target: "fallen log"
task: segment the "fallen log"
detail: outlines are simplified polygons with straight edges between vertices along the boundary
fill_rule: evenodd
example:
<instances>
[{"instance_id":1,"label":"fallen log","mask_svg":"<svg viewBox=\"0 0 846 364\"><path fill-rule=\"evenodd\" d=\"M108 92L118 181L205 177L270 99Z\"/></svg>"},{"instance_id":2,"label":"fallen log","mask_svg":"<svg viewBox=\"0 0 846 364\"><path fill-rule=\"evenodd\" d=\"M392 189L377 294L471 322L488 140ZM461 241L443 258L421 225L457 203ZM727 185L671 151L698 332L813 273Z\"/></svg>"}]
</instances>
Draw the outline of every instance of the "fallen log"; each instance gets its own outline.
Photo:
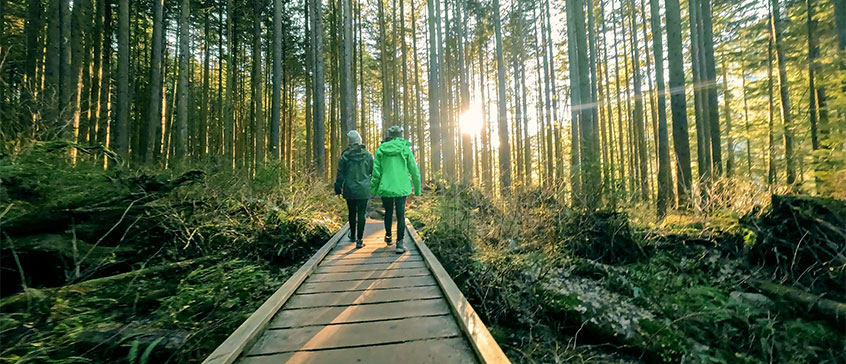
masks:
<instances>
[{"instance_id":1,"label":"fallen log","mask_svg":"<svg viewBox=\"0 0 846 364\"><path fill-rule=\"evenodd\" d=\"M785 301L799 305L808 311L814 312L825 318L834 320L839 323L838 327L842 330L844 329L843 324L846 323L846 304L832 300L794 288L768 281L760 280L751 280L750 284L756 289L775 300L780 300Z\"/></svg>"},{"instance_id":2,"label":"fallen log","mask_svg":"<svg viewBox=\"0 0 846 364\"><path fill-rule=\"evenodd\" d=\"M101 278L93 279L60 287L41 289L28 289L20 293L0 299L0 312L13 312L26 310L29 306L38 304L52 297L62 296L71 293L84 294L88 292L108 288L116 288L123 291L127 288L126 284L133 280L146 278L168 274L177 274L188 270L198 265L211 261L210 257L201 258L171 263L132 271ZM142 296L154 299L161 298L161 294L150 294Z\"/></svg>"}]
</instances>

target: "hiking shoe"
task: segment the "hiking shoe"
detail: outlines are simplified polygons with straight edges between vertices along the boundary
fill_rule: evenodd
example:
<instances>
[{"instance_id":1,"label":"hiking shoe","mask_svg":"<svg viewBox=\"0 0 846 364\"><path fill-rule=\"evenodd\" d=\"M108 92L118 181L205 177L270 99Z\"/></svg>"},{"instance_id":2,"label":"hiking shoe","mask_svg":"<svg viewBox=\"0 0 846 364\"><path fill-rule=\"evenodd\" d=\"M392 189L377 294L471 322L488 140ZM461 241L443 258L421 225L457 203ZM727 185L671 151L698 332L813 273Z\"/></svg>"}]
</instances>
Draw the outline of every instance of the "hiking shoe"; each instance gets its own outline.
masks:
<instances>
[{"instance_id":1,"label":"hiking shoe","mask_svg":"<svg viewBox=\"0 0 846 364\"><path fill-rule=\"evenodd\" d=\"M392 245L392 237L390 235L386 235L384 239L385 242L388 246Z\"/></svg>"},{"instance_id":2,"label":"hiking shoe","mask_svg":"<svg viewBox=\"0 0 846 364\"><path fill-rule=\"evenodd\" d=\"M362 240L358 240L356 243L356 247L357 249L360 248L364 247L365 245Z\"/></svg>"},{"instance_id":3,"label":"hiking shoe","mask_svg":"<svg viewBox=\"0 0 846 364\"><path fill-rule=\"evenodd\" d=\"M406 252L406 250L402 245L402 244L398 242L398 243L395 250L396 254L402 254Z\"/></svg>"}]
</instances>

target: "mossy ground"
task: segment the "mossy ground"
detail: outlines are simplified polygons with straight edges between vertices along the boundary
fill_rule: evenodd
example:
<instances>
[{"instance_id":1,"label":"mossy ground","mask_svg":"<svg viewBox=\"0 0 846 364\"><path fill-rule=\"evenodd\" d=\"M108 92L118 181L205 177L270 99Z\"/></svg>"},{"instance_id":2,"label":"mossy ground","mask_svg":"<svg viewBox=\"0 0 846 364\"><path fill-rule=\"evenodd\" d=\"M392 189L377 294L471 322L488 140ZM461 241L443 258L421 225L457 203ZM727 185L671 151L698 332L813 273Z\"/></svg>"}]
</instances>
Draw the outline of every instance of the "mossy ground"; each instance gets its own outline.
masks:
<instances>
[{"instance_id":1,"label":"mossy ground","mask_svg":"<svg viewBox=\"0 0 846 364\"><path fill-rule=\"evenodd\" d=\"M0 306L0 362L19 363L185 363L200 362L301 265L329 236L330 232L340 227L342 205L330 190L306 177L291 179L281 164L269 164L252 173L228 170L211 165L197 165L170 171L114 169L103 171L100 164L85 159L72 168L61 151L50 151L52 145L37 145L19 155L0 161L0 206L9 207L0 221L4 288ZM23 241L44 239L45 229L61 249L23 249ZM93 245L107 253L86 255ZM77 252L68 252L65 246L76 246Z\"/></svg>"},{"instance_id":2,"label":"mossy ground","mask_svg":"<svg viewBox=\"0 0 846 364\"><path fill-rule=\"evenodd\" d=\"M675 213L660 221L634 210L631 215L617 212L581 213L571 209L543 190L518 192L513 200L493 203L476 190L457 187L439 190L416 202L408 214L470 301L491 328L493 334L513 362L536 363L580 362L601 363L666 362L707 363L838 363L846 361L843 347L846 337L839 324L756 293L747 282L754 278L770 278L774 268L750 256L748 247L758 241L741 220L742 214L729 209L715 209L708 213ZM830 297L832 293L806 287L815 293Z\"/></svg>"}]
</instances>

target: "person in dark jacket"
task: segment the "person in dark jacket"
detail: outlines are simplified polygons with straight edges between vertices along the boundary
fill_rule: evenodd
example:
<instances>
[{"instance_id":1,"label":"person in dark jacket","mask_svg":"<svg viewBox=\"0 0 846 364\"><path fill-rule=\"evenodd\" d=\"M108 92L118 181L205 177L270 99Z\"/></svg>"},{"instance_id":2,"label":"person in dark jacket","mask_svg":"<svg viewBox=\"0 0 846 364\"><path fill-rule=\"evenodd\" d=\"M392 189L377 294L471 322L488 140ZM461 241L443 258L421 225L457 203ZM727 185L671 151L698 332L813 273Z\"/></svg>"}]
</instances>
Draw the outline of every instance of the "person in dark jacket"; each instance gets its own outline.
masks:
<instances>
[{"instance_id":1,"label":"person in dark jacket","mask_svg":"<svg viewBox=\"0 0 846 364\"><path fill-rule=\"evenodd\" d=\"M394 126L388 129L388 140L382 143L376 152L372 178L370 187L372 193L381 197L386 211L384 223L386 232L385 241L388 245L392 244L391 230L392 226L392 219L395 208L396 214L397 228L396 253L401 254L405 252L403 241L405 230L405 205L407 197L414 192L417 196L421 196L421 179L419 170L410 147L410 142L402 138L402 127Z\"/></svg>"},{"instance_id":2,"label":"person in dark jacket","mask_svg":"<svg viewBox=\"0 0 846 364\"><path fill-rule=\"evenodd\" d=\"M349 215L350 239L356 241L356 248L364 247L363 238L363 231L365 226L367 203L371 196L370 185L374 158L361 142L361 136L357 131L351 130L347 135L350 142L349 146L343 151L338 164L337 177L334 187L335 194L342 194L347 202Z\"/></svg>"}]
</instances>

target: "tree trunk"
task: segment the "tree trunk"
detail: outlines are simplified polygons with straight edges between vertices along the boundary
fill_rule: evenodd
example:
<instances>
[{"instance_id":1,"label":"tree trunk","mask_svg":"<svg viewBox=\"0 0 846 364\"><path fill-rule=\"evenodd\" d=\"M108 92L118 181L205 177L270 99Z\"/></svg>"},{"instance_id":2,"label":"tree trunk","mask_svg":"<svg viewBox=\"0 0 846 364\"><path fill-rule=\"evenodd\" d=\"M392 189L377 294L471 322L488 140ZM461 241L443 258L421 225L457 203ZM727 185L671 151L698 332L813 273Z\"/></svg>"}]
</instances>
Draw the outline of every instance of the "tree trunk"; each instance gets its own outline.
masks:
<instances>
[{"instance_id":1,"label":"tree trunk","mask_svg":"<svg viewBox=\"0 0 846 364\"><path fill-rule=\"evenodd\" d=\"M689 206L692 177L690 162L690 154L687 117L686 110L686 100L684 88L684 63L681 30L681 21L679 0L665 0L668 50L669 83L671 95L671 111L673 126L672 132L677 172L677 189L678 203L681 208Z\"/></svg>"},{"instance_id":2,"label":"tree trunk","mask_svg":"<svg viewBox=\"0 0 846 364\"><path fill-rule=\"evenodd\" d=\"M162 72L163 44L164 40L163 29L163 0L153 0L153 28L151 44L151 55L149 79L149 95L146 131L143 145L144 151L144 161L149 164L154 163L158 158L157 139L161 138L162 122Z\"/></svg>"},{"instance_id":3,"label":"tree trunk","mask_svg":"<svg viewBox=\"0 0 846 364\"><path fill-rule=\"evenodd\" d=\"M492 14L494 26L497 63L498 93L498 121L499 143L500 185L500 192L502 196L506 196L510 194L511 180L511 154L508 133L506 94L505 71L505 64L504 64L499 0L493 0Z\"/></svg>"},{"instance_id":4,"label":"tree trunk","mask_svg":"<svg viewBox=\"0 0 846 364\"><path fill-rule=\"evenodd\" d=\"M101 81L99 91L98 114L98 120L97 141L118 152L122 158L128 158L128 150L121 150L113 146L111 142L115 129L108 124L112 119L110 114L111 106L111 70L112 48L112 36L113 32L111 0L102 0L103 8L103 23L104 29L102 42ZM124 148L128 147L128 138L122 146ZM126 117L124 117L123 124L125 130L126 122ZM104 157L104 159L108 164L108 158ZM127 67L129 62L126 58Z\"/></svg>"},{"instance_id":5,"label":"tree trunk","mask_svg":"<svg viewBox=\"0 0 846 364\"><path fill-rule=\"evenodd\" d=\"M655 67L657 90L658 138L657 142L658 150L658 176L657 203L657 211L659 216L664 216L672 200L672 177L670 171L670 160L668 135L665 104L666 106L664 72L663 39L658 0L650 0L651 20L651 26L653 37L653 49L655 60Z\"/></svg>"},{"instance_id":6,"label":"tree trunk","mask_svg":"<svg viewBox=\"0 0 846 364\"><path fill-rule=\"evenodd\" d=\"M645 134L643 96L641 85L642 77L639 65L640 58L635 19L635 4L633 0L630 2L631 10L631 14L630 19L633 56L632 63L634 71L634 91L635 101L633 118L637 152L640 184L639 186L640 198L644 201L649 200L649 188L648 181L650 177L647 171L646 140Z\"/></svg>"},{"instance_id":7,"label":"tree trunk","mask_svg":"<svg viewBox=\"0 0 846 364\"><path fill-rule=\"evenodd\" d=\"M773 67L773 34L771 31L768 44L768 58L767 62L768 72L767 86L768 98L768 143L767 147L768 151L768 175L767 179L768 185L772 186L776 183L777 175L775 160L774 131L774 114Z\"/></svg>"},{"instance_id":8,"label":"tree trunk","mask_svg":"<svg viewBox=\"0 0 846 364\"><path fill-rule=\"evenodd\" d=\"M742 90L744 113L745 135L746 148L747 160L747 172L748 178L752 179L752 161L750 140L749 115L749 111L747 99L746 88L746 76L745 71L741 66L742 76Z\"/></svg>"},{"instance_id":9,"label":"tree trunk","mask_svg":"<svg viewBox=\"0 0 846 364\"><path fill-rule=\"evenodd\" d=\"M456 26L458 34L458 49L459 55L458 60L459 64L460 94L461 106L458 115L462 115L469 110L470 104L469 77L469 73L465 54L466 50L464 35L464 25L466 22L466 17L463 22L461 15L465 13L464 4L462 0L458 0L456 7L457 22ZM462 182L469 186L473 181L473 160L474 156L470 131L461 132L462 138Z\"/></svg>"},{"instance_id":10,"label":"tree trunk","mask_svg":"<svg viewBox=\"0 0 846 364\"><path fill-rule=\"evenodd\" d=\"M314 112L313 110L314 138L313 153L315 165L315 169L319 178L325 178L326 174L325 128L324 123L325 113L324 72L323 49L323 31L322 2L319 0L311 0L311 17L312 25L311 34L312 38L311 40L313 56L313 98Z\"/></svg>"},{"instance_id":11,"label":"tree trunk","mask_svg":"<svg viewBox=\"0 0 846 364\"><path fill-rule=\"evenodd\" d=\"M234 168L235 146L235 134L236 128L234 115L235 109L235 89L236 85L235 81L237 69L236 63L236 51L235 41L236 37L234 33L235 11L233 0L227 0L226 9L227 7L227 32L227 51L226 62L227 74L226 78L225 103L223 111L224 155L223 160L227 168Z\"/></svg>"},{"instance_id":12,"label":"tree trunk","mask_svg":"<svg viewBox=\"0 0 846 364\"><path fill-rule=\"evenodd\" d=\"M174 142L174 160L177 164L185 161L187 154L188 135L187 130L188 125L189 95L189 68L191 56L190 45L190 0L182 0L180 8L179 31L179 74L177 90L178 94L177 114L177 122L175 127Z\"/></svg>"},{"instance_id":13,"label":"tree trunk","mask_svg":"<svg viewBox=\"0 0 846 364\"><path fill-rule=\"evenodd\" d=\"M356 115L355 110L356 102L354 94L353 70L352 63L353 57L352 0L341 0L343 15L343 31L341 49L341 72L340 76L341 96L341 106L340 115L342 138L345 138L346 133L350 130L355 129L355 119Z\"/></svg>"},{"instance_id":14,"label":"tree trunk","mask_svg":"<svg viewBox=\"0 0 846 364\"><path fill-rule=\"evenodd\" d=\"M129 158L129 71L130 65L129 27L130 23L129 12L129 0L119 0L118 19L118 66L117 89L116 120L114 129L114 145L113 149L117 151L120 156L125 159Z\"/></svg>"},{"instance_id":15,"label":"tree trunk","mask_svg":"<svg viewBox=\"0 0 846 364\"><path fill-rule=\"evenodd\" d=\"M267 123L264 112L263 97L264 93L263 88L264 78L262 74L261 50L262 46L262 29L261 25L262 19L263 1L254 1L253 22L252 68L252 73L251 77L254 107L253 120L255 143L255 155L256 165L260 165L264 163L266 156L265 148L267 144L267 139L265 133Z\"/></svg>"},{"instance_id":16,"label":"tree trunk","mask_svg":"<svg viewBox=\"0 0 846 364\"><path fill-rule=\"evenodd\" d=\"M25 73L26 81L24 95L24 106L34 109L35 105L41 104L41 92L40 85L38 81L39 69L39 60L41 60L43 55L43 37L41 36L44 25L43 19L44 5L41 0L29 0L27 19L24 31L26 35L26 56ZM24 123L31 124L36 121L38 113L31 110L24 115L23 120Z\"/></svg>"},{"instance_id":17,"label":"tree trunk","mask_svg":"<svg viewBox=\"0 0 846 364\"><path fill-rule=\"evenodd\" d=\"M278 160L280 157L280 130L282 91L282 40L283 36L282 31L282 0L273 0L273 8L274 12L273 19L273 61L272 70L273 76L272 82L273 92L271 100L270 151L270 158Z\"/></svg>"},{"instance_id":18,"label":"tree trunk","mask_svg":"<svg viewBox=\"0 0 846 364\"><path fill-rule=\"evenodd\" d=\"M440 172L441 154L440 117L439 112L440 108L439 103L441 97L439 67L440 60L438 52L439 46L438 47L439 38L436 29L439 21L434 2L438 0L427 0L428 15L429 47L429 98L428 102L429 106L430 128L431 152L431 161L432 175L437 176Z\"/></svg>"},{"instance_id":19,"label":"tree trunk","mask_svg":"<svg viewBox=\"0 0 846 364\"><path fill-rule=\"evenodd\" d=\"M778 64L778 75L781 104L781 116L783 124L783 140L785 152L786 182L787 186L793 186L796 182L796 173L795 162L793 152L793 140L791 106L789 96L789 84L787 76L785 53L782 30L784 27L781 20L778 0L770 0L771 22L771 30L774 41L776 60Z\"/></svg>"},{"instance_id":20,"label":"tree trunk","mask_svg":"<svg viewBox=\"0 0 846 364\"><path fill-rule=\"evenodd\" d=\"M734 143L732 133L732 126L731 109L730 105L731 101L731 97L727 77L727 65L724 57L722 64L723 76L724 98L726 133L727 146L726 167L725 173L726 177L732 177L734 166Z\"/></svg>"}]
</instances>

